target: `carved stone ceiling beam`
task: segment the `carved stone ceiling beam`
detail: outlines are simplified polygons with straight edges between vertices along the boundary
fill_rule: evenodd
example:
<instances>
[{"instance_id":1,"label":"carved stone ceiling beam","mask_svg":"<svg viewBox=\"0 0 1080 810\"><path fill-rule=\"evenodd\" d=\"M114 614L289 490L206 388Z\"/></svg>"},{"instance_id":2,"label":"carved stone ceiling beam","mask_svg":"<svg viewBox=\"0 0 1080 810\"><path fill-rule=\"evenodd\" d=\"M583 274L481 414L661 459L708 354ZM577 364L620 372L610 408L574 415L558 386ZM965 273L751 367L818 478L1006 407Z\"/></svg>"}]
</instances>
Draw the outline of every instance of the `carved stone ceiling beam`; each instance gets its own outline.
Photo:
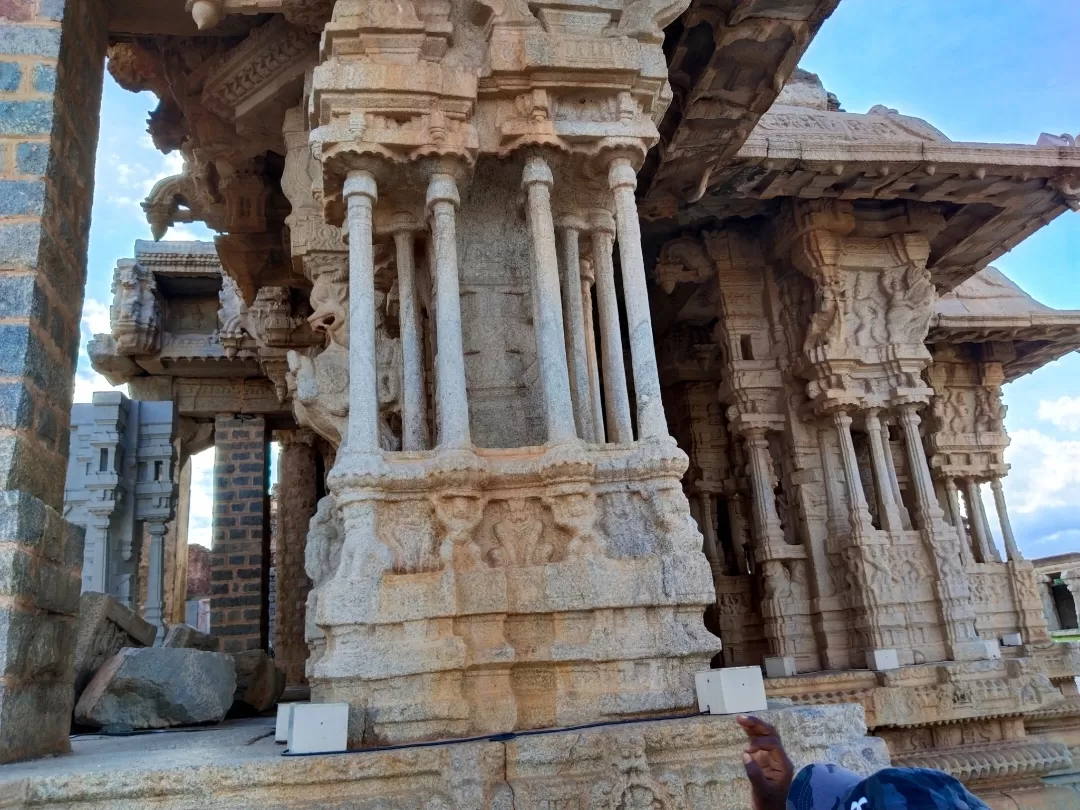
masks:
<instances>
[{"instance_id":1,"label":"carved stone ceiling beam","mask_svg":"<svg viewBox=\"0 0 1080 810\"><path fill-rule=\"evenodd\" d=\"M711 171L732 157L750 134L761 115L769 109L824 20L835 10L840 0L753 0L712 4L697 0L668 31L665 45L674 99L659 125L662 142L652 150L639 177L640 212L646 218L670 217L682 203L698 198Z\"/></svg>"}]
</instances>

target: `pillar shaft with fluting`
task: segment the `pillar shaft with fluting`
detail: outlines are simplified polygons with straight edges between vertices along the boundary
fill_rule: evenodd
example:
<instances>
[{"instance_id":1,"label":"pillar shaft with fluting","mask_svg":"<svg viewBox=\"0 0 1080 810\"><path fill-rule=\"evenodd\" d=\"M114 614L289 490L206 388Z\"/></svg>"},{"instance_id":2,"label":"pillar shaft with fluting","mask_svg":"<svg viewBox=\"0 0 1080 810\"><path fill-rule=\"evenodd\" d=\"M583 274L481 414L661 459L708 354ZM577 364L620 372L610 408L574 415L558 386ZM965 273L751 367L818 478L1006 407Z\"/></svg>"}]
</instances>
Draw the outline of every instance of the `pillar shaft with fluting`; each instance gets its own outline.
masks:
<instances>
[{"instance_id":1,"label":"pillar shaft with fluting","mask_svg":"<svg viewBox=\"0 0 1080 810\"><path fill-rule=\"evenodd\" d=\"M873 530L872 520L863 488L851 431L852 418L845 411L835 411L832 417L838 434L840 452L848 498L850 523L853 532L864 536Z\"/></svg>"},{"instance_id":2,"label":"pillar shaft with fluting","mask_svg":"<svg viewBox=\"0 0 1080 810\"><path fill-rule=\"evenodd\" d=\"M593 441L591 397L586 346L585 320L579 248L579 236L585 225L575 217L565 217L560 222L560 243L562 250L562 282L565 343L569 366L569 379L575 419L578 435L586 441Z\"/></svg>"},{"instance_id":3,"label":"pillar shaft with fluting","mask_svg":"<svg viewBox=\"0 0 1080 810\"><path fill-rule=\"evenodd\" d=\"M784 542L783 533L776 507L772 478L772 461L767 438L764 432L756 429L747 434L745 440L747 450L749 474L752 490L752 503L754 527L758 542L757 555L759 559L765 559L770 557L769 549Z\"/></svg>"},{"instance_id":4,"label":"pillar shaft with fluting","mask_svg":"<svg viewBox=\"0 0 1080 810\"><path fill-rule=\"evenodd\" d=\"M612 253L614 244L615 222L609 215L600 214L595 217L592 224L592 242L595 265L597 297L604 385L604 401L607 418L607 440L617 444L632 442L633 437L616 290Z\"/></svg>"},{"instance_id":5,"label":"pillar shaft with fluting","mask_svg":"<svg viewBox=\"0 0 1080 810\"><path fill-rule=\"evenodd\" d=\"M874 474L875 488L878 495L878 506L881 517L882 528L890 532L900 532L903 528L897 503L894 498L893 484L883 446L884 437L881 423L875 410L870 410L867 414L865 420L866 431L869 441Z\"/></svg>"},{"instance_id":6,"label":"pillar shaft with fluting","mask_svg":"<svg viewBox=\"0 0 1080 810\"><path fill-rule=\"evenodd\" d=\"M1008 560L1013 561L1019 561L1024 559L1016 543L1008 513L1001 477L994 477L990 481L1000 526Z\"/></svg>"},{"instance_id":7,"label":"pillar shaft with fluting","mask_svg":"<svg viewBox=\"0 0 1080 810\"><path fill-rule=\"evenodd\" d=\"M956 530L960 539L962 556L966 564L972 561L972 552L970 540L965 529L960 506L960 495L955 480L951 475L945 479L945 485L948 504L950 521Z\"/></svg>"},{"instance_id":8,"label":"pillar shaft with fluting","mask_svg":"<svg viewBox=\"0 0 1080 810\"><path fill-rule=\"evenodd\" d=\"M164 634L163 605L164 599L164 537L167 527L165 523L156 521L150 523L148 529L150 537L149 544L149 556L147 574L147 589L145 601L145 620L157 628L157 638L162 638Z\"/></svg>"},{"instance_id":9,"label":"pillar shaft with fluting","mask_svg":"<svg viewBox=\"0 0 1080 810\"><path fill-rule=\"evenodd\" d=\"M436 290L436 393L438 400L438 442L441 447L468 447L471 443L462 335L456 228L456 211L460 201L455 179L449 174L437 173L432 176L427 189L427 204L431 218Z\"/></svg>"},{"instance_id":10,"label":"pillar shaft with fluting","mask_svg":"<svg viewBox=\"0 0 1080 810\"><path fill-rule=\"evenodd\" d=\"M903 405L900 410L899 418L903 431L909 471L909 477L913 489L917 522L923 528L927 528L933 520L943 518L944 514L938 503L933 484L925 451L919 431L920 417L913 405Z\"/></svg>"},{"instance_id":11,"label":"pillar shaft with fluting","mask_svg":"<svg viewBox=\"0 0 1080 810\"><path fill-rule=\"evenodd\" d=\"M975 478L965 480L969 522L983 562L1001 562L1000 557L993 542L982 498L981 485Z\"/></svg>"},{"instance_id":12,"label":"pillar shaft with fluting","mask_svg":"<svg viewBox=\"0 0 1080 810\"><path fill-rule=\"evenodd\" d=\"M428 437L421 327L416 293L414 255L414 233L411 221L407 223L395 223L394 237L396 253L402 359L402 450L419 450L428 447Z\"/></svg>"},{"instance_id":13,"label":"pillar shaft with fluting","mask_svg":"<svg viewBox=\"0 0 1080 810\"><path fill-rule=\"evenodd\" d=\"M606 437L603 420L603 409L596 344L596 332L593 319L593 299L592 292L595 275L582 279L582 293L587 372L589 384L589 405L591 413L591 424L592 432L590 440L597 443L605 443ZM591 266L595 269L595 262Z\"/></svg>"},{"instance_id":14,"label":"pillar shaft with fluting","mask_svg":"<svg viewBox=\"0 0 1080 810\"><path fill-rule=\"evenodd\" d=\"M377 198L376 178L368 171L356 170L349 173L344 186L344 195L347 202L347 225L349 237L349 341L349 400L348 451L352 453L377 453L379 449L379 432L374 283L374 262L372 238L373 209Z\"/></svg>"},{"instance_id":15,"label":"pillar shaft with fluting","mask_svg":"<svg viewBox=\"0 0 1080 810\"><path fill-rule=\"evenodd\" d=\"M636 173L627 157L617 157L610 163L608 178L614 200L628 333L634 378L634 388L637 405L637 422L639 438L667 437L668 431L661 396L641 242L640 226L635 195Z\"/></svg>"},{"instance_id":16,"label":"pillar shaft with fluting","mask_svg":"<svg viewBox=\"0 0 1080 810\"><path fill-rule=\"evenodd\" d=\"M916 522L928 546L927 550L935 567L935 586L948 646L946 651L955 660L970 660L986 657L986 646L979 641L975 628L975 615L958 536L943 520L944 514L938 502L919 428L921 422L916 403L905 403L899 407L899 418L904 438L909 474L915 502Z\"/></svg>"},{"instance_id":17,"label":"pillar shaft with fluting","mask_svg":"<svg viewBox=\"0 0 1080 810\"><path fill-rule=\"evenodd\" d=\"M901 494L895 460L893 454L889 428L887 424L882 424L882 447L890 480L894 501L900 515L902 526L905 530L912 528L911 520Z\"/></svg>"},{"instance_id":18,"label":"pillar shaft with fluting","mask_svg":"<svg viewBox=\"0 0 1080 810\"><path fill-rule=\"evenodd\" d=\"M527 194L527 223L532 247L534 278L533 289L537 299L534 303L536 343L544 400L548 443L564 443L576 437L563 330L563 321L554 224L551 209L551 188L554 182L550 168L541 156L532 156L527 160L522 182Z\"/></svg>"}]
</instances>

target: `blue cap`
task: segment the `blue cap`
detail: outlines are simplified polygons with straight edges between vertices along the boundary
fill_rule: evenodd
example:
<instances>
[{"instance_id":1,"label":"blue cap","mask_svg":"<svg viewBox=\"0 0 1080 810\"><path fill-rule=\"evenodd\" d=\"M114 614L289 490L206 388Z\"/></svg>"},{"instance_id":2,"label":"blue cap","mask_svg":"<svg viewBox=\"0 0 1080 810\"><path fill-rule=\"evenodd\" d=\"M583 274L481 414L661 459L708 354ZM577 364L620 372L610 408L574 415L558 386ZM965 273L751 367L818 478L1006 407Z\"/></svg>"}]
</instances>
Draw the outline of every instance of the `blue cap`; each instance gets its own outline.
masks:
<instances>
[{"instance_id":1,"label":"blue cap","mask_svg":"<svg viewBox=\"0 0 1080 810\"><path fill-rule=\"evenodd\" d=\"M804 767L792 782L787 801L787 810L990 810L986 804L974 796L955 778L937 770L910 768L886 768L866 777L834 764L815 764Z\"/></svg>"}]
</instances>

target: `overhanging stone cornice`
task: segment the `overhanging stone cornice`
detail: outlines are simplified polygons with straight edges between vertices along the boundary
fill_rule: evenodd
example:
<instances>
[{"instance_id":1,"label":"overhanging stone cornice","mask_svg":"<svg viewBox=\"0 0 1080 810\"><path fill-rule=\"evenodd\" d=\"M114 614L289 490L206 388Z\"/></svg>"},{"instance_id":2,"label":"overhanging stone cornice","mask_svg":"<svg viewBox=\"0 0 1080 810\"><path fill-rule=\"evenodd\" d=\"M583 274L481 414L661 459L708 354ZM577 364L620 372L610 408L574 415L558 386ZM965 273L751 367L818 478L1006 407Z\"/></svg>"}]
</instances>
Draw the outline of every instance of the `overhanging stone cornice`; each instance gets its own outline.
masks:
<instances>
[{"instance_id":1,"label":"overhanging stone cornice","mask_svg":"<svg viewBox=\"0 0 1080 810\"><path fill-rule=\"evenodd\" d=\"M659 125L661 143L650 152L639 178L640 213L648 219L669 216L685 201L699 197L703 179L735 154L776 98L823 22L839 4L839 0L797 0L781 3L770 0L710 3L694 0L689 9L666 32L665 48L674 98Z\"/></svg>"}]
</instances>

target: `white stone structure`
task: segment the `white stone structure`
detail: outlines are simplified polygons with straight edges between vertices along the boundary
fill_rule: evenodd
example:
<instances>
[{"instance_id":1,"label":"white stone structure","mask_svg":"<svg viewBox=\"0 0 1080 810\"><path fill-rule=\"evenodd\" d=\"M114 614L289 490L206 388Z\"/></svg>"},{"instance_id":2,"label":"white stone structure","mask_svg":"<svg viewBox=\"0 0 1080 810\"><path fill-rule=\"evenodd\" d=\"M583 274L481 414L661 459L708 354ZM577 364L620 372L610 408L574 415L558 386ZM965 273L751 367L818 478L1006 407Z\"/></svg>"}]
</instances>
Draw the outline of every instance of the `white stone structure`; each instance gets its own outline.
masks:
<instances>
[{"instance_id":1,"label":"white stone structure","mask_svg":"<svg viewBox=\"0 0 1080 810\"><path fill-rule=\"evenodd\" d=\"M76 404L72 409L70 455L65 492L65 519L84 528L83 590L108 593L133 610L144 604L144 617L162 633L165 580L164 535L175 514L178 490L175 474L174 441L176 426L172 402L145 402L128 399L123 393L95 392L92 404ZM147 569L146 577L140 577L141 565Z\"/></svg>"}]
</instances>

